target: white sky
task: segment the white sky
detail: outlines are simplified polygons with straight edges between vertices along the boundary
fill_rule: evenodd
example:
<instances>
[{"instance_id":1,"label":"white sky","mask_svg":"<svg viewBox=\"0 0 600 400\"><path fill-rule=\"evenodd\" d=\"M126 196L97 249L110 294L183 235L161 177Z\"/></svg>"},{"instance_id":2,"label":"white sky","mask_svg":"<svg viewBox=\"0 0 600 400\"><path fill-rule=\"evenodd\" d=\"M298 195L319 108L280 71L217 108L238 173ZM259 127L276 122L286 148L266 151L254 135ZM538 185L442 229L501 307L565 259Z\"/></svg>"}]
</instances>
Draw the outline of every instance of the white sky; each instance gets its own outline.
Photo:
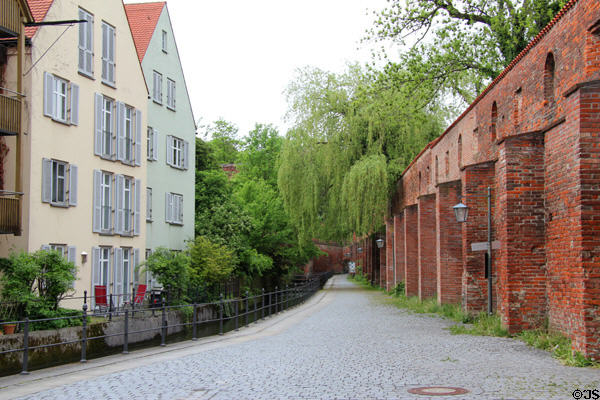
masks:
<instances>
[{"instance_id":1,"label":"white sky","mask_svg":"<svg viewBox=\"0 0 600 400\"><path fill-rule=\"evenodd\" d=\"M239 136L245 136L255 123L271 123L280 128L280 134L284 136L286 127L283 120L287 107L283 91L295 75L295 69L308 65L335 72L342 72L347 63L357 61L362 63L370 61L370 50L359 43L367 28L371 27L373 18L369 10L385 8L386 0L168 0L168 6L196 121L202 117L202 125L221 117L239 126Z\"/></svg>"}]
</instances>

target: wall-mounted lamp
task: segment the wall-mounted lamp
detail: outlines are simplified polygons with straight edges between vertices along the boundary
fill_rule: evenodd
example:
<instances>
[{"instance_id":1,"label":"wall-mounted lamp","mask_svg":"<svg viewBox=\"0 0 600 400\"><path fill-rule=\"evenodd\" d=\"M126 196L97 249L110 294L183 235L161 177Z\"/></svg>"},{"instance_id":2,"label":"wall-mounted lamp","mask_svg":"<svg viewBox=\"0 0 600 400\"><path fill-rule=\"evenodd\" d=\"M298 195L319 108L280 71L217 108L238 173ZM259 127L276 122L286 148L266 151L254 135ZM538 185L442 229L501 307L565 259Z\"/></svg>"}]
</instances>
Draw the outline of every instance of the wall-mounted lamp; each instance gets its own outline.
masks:
<instances>
[{"instance_id":1,"label":"wall-mounted lamp","mask_svg":"<svg viewBox=\"0 0 600 400\"><path fill-rule=\"evenodd\" d=\"M468 217L468 207L461 202L460 203L454 206L453 208L457 222L462 223L466 222Z\"/></svg>"},{"instance_id":2,"label":"wall-mounted lamp","mask_svg":"<svg viewBox=\"0 0 600 400\"><path fill-rule=\"evenodd\" d=\"M81 253L81 260L82 264L85 264L87 260L88 253L84 251L82 252Z\"/></svg>"},{"instance_id":3,"label":"wall-mounted lamp","mask_svg":"<svg viewBox=\"0 0 600 400\"><path fill-rule=\"evenodd\" d=\"M384 240L382 239L377 239L376 242L378 248L382 248L384 244Z\"/></svg>"},{"instance_id":4,"label":"wall-mounted lamp","mask_svg":"<svg viewBox=\"0 0 600 400\"><path fill-rule=\"evenodd\" d=\"M358 253L362 253L363 251L364 250L360 247L357 249Z\"/></svg>"}]
</instances>

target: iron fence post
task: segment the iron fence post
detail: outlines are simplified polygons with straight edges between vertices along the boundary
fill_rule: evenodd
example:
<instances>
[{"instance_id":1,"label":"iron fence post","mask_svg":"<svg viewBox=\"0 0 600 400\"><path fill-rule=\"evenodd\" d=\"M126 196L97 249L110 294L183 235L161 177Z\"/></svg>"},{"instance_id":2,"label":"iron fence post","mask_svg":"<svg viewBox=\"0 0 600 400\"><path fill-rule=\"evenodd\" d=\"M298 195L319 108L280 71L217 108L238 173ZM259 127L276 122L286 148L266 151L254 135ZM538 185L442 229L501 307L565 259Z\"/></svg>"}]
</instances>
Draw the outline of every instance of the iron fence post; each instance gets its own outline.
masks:
<instances>
[{"instance_id":1,"label":"iron fence post","mask_svg":"<svg viewBox=\"0 0 600 400\"><path fill-rule=\"evenodd\" d=\"M257 300L256 296L253 296L254 310L254 323L258 322L257 321Z\"/></svg>"},{"instance_id":2,"label":"iron fence post","mask_svg":"<svg viewBox=\"0 0 600 400\"><path fill-rule=\"evenodd\" d=\"M112 292L109 296L109 321L112 321L113 302L113 296Z\"/></svg>"},{"instance_id":3,"label":"iron fence post","mask_svg":"<svg viewBox=\"0 0 600 400\"><path fill-rule=\"evenodd\" d=\"M274 292L269 292L269 299L268 304L269 302L268 316L271 316L272 312L272 293Z\"/></svg>"},{"instance_id":4,"label":"iron fence post","mask_svg":"<svg viewBox=\"0 0 600 400\"><path fill-rule=\"evenodd\" d=\"M29 319L27 316L24 321L23 345L23 351L22 370L21 375L27 375L30 373L27 371L28 367L29 337Z\"/></svg>"},{"instance_id":5,"label":"iron fence post","mask_svg":"<svg viewBox=\"0 0 600 400\"><path fill-rule=\"evenodd\" d=\"M81 352L81 358L80 362L84 364L87 360L86 359L87 337L87 305L85 301L85 296L86 298L87 291L84 291L84 303L82 307L82 329Z\"/></svg>"},{"instance_id":6,"label":"iron fence post","mask_svg":"<svg viewBox=\"0 0 600 400\"><path fill-rule=\"evenodd\" d=\"M162 319L161 340L161 345L159 346L166 346L167 323L166 312L166 308L164 303L163 301L162 310Z\"/></svg>"},{"instance_id":7,"label":"iron fence post","mask_svg":"<svg viewBox=\"0 0 600 400\"><path fill-rule=\"evenodd\" d=\"M128 354L128 330L129 314L129 310L125 309L124 322L124 333L123 354Z\"/></svg>"},{"instance_id":8,"label":"iron fence post","mask_svg":"<svg viewBox=\"0 0 600 400\"><path fill-rule=\"evenodd\" d=\"M285 309L288 309L289 307L289 290L288 285L286 285L285 294Z\"/></svg>"},{"instance_id":9,"label":"iron fence post","mask_svg":"<svg viewBox=\"0 0 600 400\"><path fill-rule=\"evenodd\" d=\"M239 321L239 306L238 308L239 303L239 299L236 298L234 301L234 305L235 321L235 331L238 331Z\"/></svg>"},{"instance_id":10,"label":"iron fence post","mask_svg":"<svg viewBox=\"0 0 600 400\"><path fill-rule=\"evenodd\" d=\"M264 288L262 288L261 301L261 312L262 316L261 319L264 319L265 315L265 295Z\"/></svg>"},{"instance_id":11,"label":"iron fence post","mask_svg":"<svg viewBox=\"0 0 600 400\"><path fill-rule=\"evenodd\" d=\"M193 307L192 327L192 341L196 341L197 339L197 306L194 302Z\"/></svg>"},{"instance_id":12,"label":"iron fence post","mask_svg":"<svg viewBox=\"0 0 600 400\"><path fill-rule=\"evenodd\" d=\"M247 327L249 324L249 318L248 299L249 293L250 292L246 291L245 298L245 326Z\"/></svg>"},{"instance_id":13,"label":"iron fence post","mask_svg":"<svg viewBox=\"0 0 600 400\"><path fill-rule=\"evenodd\" d=\"M222 292L220 296L219 307L220 316L219 319L219 335L223 335L223 313L224 309L223 296Z\"/></svg>"}]
</instances>

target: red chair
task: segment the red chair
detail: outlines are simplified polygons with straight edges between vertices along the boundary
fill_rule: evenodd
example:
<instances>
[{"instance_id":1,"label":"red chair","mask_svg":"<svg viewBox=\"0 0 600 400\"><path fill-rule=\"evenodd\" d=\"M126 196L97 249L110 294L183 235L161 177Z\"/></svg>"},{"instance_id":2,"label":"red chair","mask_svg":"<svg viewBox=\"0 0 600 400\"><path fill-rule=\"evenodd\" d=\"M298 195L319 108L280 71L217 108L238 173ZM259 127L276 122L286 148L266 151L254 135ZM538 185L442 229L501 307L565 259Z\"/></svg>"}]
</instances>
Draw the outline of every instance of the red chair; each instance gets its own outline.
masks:
<instances>
[{"instance_id":1,"label":"red chair","mask_svg":"<svg viewBox=\"0 0 600 400\"><path fill-rule=\"evenodd\" d=\"M95 286L94 287L94 305L95 309L97 307L101 309L104 308L108 308L107 293L106 286L101 285L97 285Z\"/></svg>"},{"instance_id":2,"label":"red chair","mask_svg":"<svg viewBox=\"0 0 600 400\"><path fill-rule=\"evenodd\" d=\"M143 300L144 302L147 286L146 284L139 284L136 289L133 304L136 305L142 304Z\"/></svg>"}]
</instances>

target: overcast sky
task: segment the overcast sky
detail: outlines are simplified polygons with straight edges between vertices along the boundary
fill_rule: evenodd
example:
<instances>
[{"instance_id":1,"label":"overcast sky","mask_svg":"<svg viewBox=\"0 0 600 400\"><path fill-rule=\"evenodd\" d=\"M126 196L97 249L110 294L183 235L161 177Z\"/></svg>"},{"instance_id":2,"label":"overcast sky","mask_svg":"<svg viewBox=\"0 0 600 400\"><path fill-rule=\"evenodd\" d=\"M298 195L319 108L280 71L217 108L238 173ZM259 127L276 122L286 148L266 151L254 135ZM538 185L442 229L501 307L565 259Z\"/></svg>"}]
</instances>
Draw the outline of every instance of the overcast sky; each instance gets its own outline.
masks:
<instances>
[{"instance_id":1,"label":"overcast sky","mask_svg":"<svg viewBox=\"0 0 600 400\"><path fill-rule=\"evenodd\" d=\"M195 118L205 124L222 117L238 126L242 137L258 123L271 123L280 128L280 134L285 134L284 116L287 106L283 92L287 85L294 77L295 69L309 65L336 72L342 72L348 62L366 62L370 60L370 50L358 43L374 20L369 10L385 8L386 0L168 0L167 4L170 14L191 100Z\"/></svg>"}]
</instances>

